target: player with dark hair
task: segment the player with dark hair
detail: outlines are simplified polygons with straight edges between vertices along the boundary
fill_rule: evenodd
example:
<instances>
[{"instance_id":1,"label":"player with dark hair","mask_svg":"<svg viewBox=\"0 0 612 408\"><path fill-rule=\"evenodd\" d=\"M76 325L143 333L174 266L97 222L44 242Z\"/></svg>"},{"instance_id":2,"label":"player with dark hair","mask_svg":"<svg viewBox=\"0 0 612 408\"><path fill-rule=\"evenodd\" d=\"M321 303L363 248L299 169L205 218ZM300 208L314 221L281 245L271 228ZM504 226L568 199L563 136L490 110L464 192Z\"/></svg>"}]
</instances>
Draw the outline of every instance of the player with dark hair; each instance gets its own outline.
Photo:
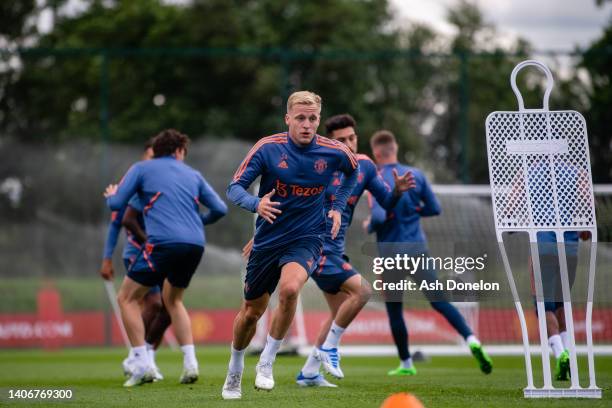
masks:
<instances>
[{"instance_id":1,"label":"player with dark hair","mask_svg":"<svg viewBox=\"0 0 612 408\"><path fill-rule=\"evenodd\" d=\"M272 292L279 286L279 304L273 315L271 328L256 368L255 388L269 390L274 387L272 368L278 349L289 328L294 316L299 292L316 267L322 249L327 217L332 221L331 237L335 238L341 226L341 214L358 178L358 163L352 152L345 145L315 134L320 122L321 98L312 92L302 91L291 94L288 100L285 121L289 131L263 138L253 147L237 170L227 190L227 196L232 202L249 211L258 213L253 246L248 259L244 290L244 301L235 319L229 367L222 393L224 399L241 399L241 380L244 367L244 353L255 332L257 322L266 309ZM336 171L341 171L345 176L338 189L335 200L329 211L325 212L325 189ZM255 197L246 191L257 176L261 176L259 194Z\"/></svg>"},{"instance_id":2,"label":"player with dark hair","mask_svg":"<svg viewBox=\"0 0 612 408\"><path fill-rule=\"evenodd\" d=\"M392 132L385 130L375 132L370 141L372 151L382 177L390 185L394 185L395 173L412 172L417 187L405 193L395 207L391 210L385 210L374 198L370 197L371 219L366 221L364 226L371 232L376 232L380 255L392 257L401 252L416 256L427 255L427 242L420 223L420 217L440 215L441 208L423 172L416 168L403 165L398 162L398 146ZM465 340L483 372L488 375L492 370L492 362L483 349L479 340L473 333L458 310L441 296L425 292L432 307L444 317ZM389 375L415 375L416 371L408 349L408 334L403 315L403 303L401 299L389 299L385 303L393 337L400 359L400 365L395 369L388 372ZM424 281L434 283L436 279L436 271L430 268L422 268L408 276L419 285ZM385 271L383 278L387 280L404 279L404 273L396 274L391 271Z\"/></svg>"},{"instance_id":3,"label":"player with dark hair","mask_svg":"<svg viewBox=\"0 0 612 408\"><path fill-rule=\"evenodd\" d=\"M329 118L325 123L327 136L346 145L356 155L359 165L358 181L349 198L342 214L342 222L340 230L336 238L332 239L330 228L326 229L323 251L317 268L311 277L322 291L330 309L330 316L321 327L315 344L296 380L299 386L316 386L329 387L335 385L328 383L319 371L321 363L326 371L337 378L343 378L343 373L340 367L338 348L341 337L347 327L366 304L371 294L370 284L352 267L345 253L345 234L352 220L354 211L359 200L365 190L373 194L382 204L384 208L390 209L394 207L403 192L414 186L412 175L408 172L401 177L394 173L396 187L392 190L377 173L376 166L369 157L363 154L357 154L357 143L356 122L350 114L341 114ZM326 189L326 209L332 208L343 174L337 170L332 181Z\"/></svg>"},{"instance_id":4,"label":"player with dark hair","mask_svg":"<svg viewBox=\"0 0 612 408\"><path fill-rule=\"evenodd\" d=\"M203 226L215 222L226 214L227 206L205 180L199 172L183 163L189 142L188 137L173 129L161 131L153 140L154 159L134 164L118 185L109 185L104 194L111 209L116 211L129 203L142 206L146 230L146 240L138 257L124 279L118 295L118 301L136 362L132 375L123 386L139 385L152 379L152 371L146 351L144 327L138 303L153 286L163 284L162 296L164 304L171 317L175 333L184 355L183 370L180 383L192 383L198 379L198 364L196 359L190 320L182 300L184 292L188 286L204 252L205 239ZM201 217L199 211L200 204L208 208L208 212Z\"/></svg>"},{"instance_id":5,"label":"player with dark hair","mask_svg":"<svg viewBox=\"0 0 612 408\"><path fill-rule=\"evenodd\" d=\"M170 318L162 303L160 286L153 286L144 298L142 308L142 317L145 327L147 352L154 372L154 380L162 380L163 378L155 362L155 351L161 343L165 331L170 324ZM114 273L112 258L122 226L126 218L130 224L135 223L139 229L144 230L144 222L141 211L136 211L128 205L117 211L112 212L105 243L102 264L100 270L100 274L104 280L113 280ZM140 253L141 245L130 228L126 228L126 239L122 255L124 265L127 272ZM134 360L131 351L122 364L125 376L131 376ZM152 138L145 143L142 160L149 160L153 157Z\"/></svg>"}]
</instances>

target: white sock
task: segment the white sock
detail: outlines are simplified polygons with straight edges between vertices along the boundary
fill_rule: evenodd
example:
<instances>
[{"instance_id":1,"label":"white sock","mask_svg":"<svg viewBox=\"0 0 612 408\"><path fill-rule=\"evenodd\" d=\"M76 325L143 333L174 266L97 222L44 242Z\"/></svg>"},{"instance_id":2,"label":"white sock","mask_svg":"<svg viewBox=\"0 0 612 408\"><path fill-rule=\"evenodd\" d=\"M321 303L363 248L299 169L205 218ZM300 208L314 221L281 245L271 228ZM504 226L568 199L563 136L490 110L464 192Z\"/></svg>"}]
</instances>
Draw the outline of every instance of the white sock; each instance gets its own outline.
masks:
<instances>
[{"instance_id":1,"label":"white sock","mask_svg":"<svg viewBox=\"0 0 612 408\"><path fill-rule=\"evenodd\" d=\"M413 365L412 358L410 357L405 360L401 360L401 364L402 368L404 368L408 369L413 367Z\"/></svg>"},{"instance_id":2,"label":"white sock","mask_svg":"<svg viewBox=\"0 0 612 408\"><path fill-rule=\"evenodd\" d=\"M128 355L128 359L131 360L133 360L134 359L133 348L130 348Z\"/></svg>"},{"instance_id":3,"label":"white sock","mask_svg":"<svg viewBox=\"0 0 612 408\"><path fill-rule=\"evenodd\" d=\"M193 344L188 344L190 345L185 345L181 346L181 349L184 355L184 367L195 368L193 367L198 368L198 363L195 354L195 349Z\"/></svg>"},{"instance_id":4,"label":"white sock","mask_svg":"<svg viewBox=\"0 0 612 408\"><path fill-rule=\"evenodd\" d=\"M228 370L229 368L229 372L236 373L242 373L244 369L244 359L246 348L239 350L234 349L233 344L231 347L231 355Z\"/></svg>"},{"instance_id":5,"label":"white sock","mask_svg":"<svg viewBox=\"0 0 612 408\"><path fill-rule=\"evenodd\" d=\"M156 365L155 360L155 355L156 353L153 345L149 343L145 343L147 350L147 354L148 352L149 359L152 365Z\"/></svg>"},{"instance_id":6,"label":"white sock","mask_svg":"<svg viewBox=\"0 0 612 408\"><path fill-rule=\"evenodd\" d=\"M552 335L554 336L550 336L548 341L551 348L555 357L556 358L557 358L563 353L564 349L562 341L560 335Z\"/></svg>"},{"instance_id":7,"label":"white sock","mask_svg":"<svg viewBox=\"0 0 612 408\"><path fill-rule=\"evenodd\" d=\"M131 352L134 359L139 366L148 366L149 364L149 360L147 351L146 346L142 345L144 346L133 347L131 348Z\"/></svg>"},{"instance_id":8,"label":"white sock","mask_svg":"<svg viewBox=\"0 0 612 408\"><path fill-rule=\"evenodd\" d=\"M306 361L302 369L302 374L307 377L311 377L319 373L320 365L320 360L316 356L316 347L313 348L308 356Z\"/></svg>"},{"instance_id":9,"label":"white sock","mask_svg":"<svg viewBox=\"0 0 612 408\"><path fill-rule=\"evenodd\" d=\"M283 339L278 340L273 338L268 333L265 347L260 356L260 363L269 362L274 362L275 360L276 354L282 343Z\"/></svg>"},{"instance_id":10,"label":"white sock","mask_svg":"<svg viewBox=\"0 0 612 408\"><path fill-rule=\"evenodd\" d=\"M334 348L338 348L339 342L341 337L345 330L346 329L339 326L333 321L324 343L323 342L322 348L327 349Z\"/></svg>"},{"instance_id":11,"label":"white sock","mask_svg":"<svg viewBox=\"0 0 612 408\"><path fill-rule=\"evenodd\" d=\"M569 335L567 331L563 331L559 333L561 334L560 335L564 349L569 350L570 346L569 348L570 341L569 340Z\"/></svg>"},{"instance_id":12,"label":"white sock","mask_svg":"<svg viewBox=\"0 0 612 408\"><path fill-rule=\"evenodd\" d=\"M466 339L467 344L469 345L474 343L478 345L480 345L481 344L479 340L476 336L472 334L473 335L469 335Z\"/></svg>"}]
</instances>

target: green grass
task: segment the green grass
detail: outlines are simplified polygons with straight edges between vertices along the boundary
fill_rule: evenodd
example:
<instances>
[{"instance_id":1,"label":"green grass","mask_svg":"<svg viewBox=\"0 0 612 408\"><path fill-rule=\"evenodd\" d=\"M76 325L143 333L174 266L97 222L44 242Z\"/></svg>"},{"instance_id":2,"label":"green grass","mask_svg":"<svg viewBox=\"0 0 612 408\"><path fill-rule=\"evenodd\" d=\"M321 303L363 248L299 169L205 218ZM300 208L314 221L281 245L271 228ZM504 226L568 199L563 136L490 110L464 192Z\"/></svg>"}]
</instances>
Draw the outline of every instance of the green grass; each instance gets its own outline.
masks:
<instances>
[{"instance_id":1,"label":"green grass","mask_svg":"<svg viewBox=\"0 0 612 408\"><path fill-rule=\"evenodd\" d=\"M414 377L392 378L386 376L386 371L396 365L396 359L388 357L344 357L342 364L346 377L337 389L300 389L292 382L304 360L298 357L279 357L275 366L276 388L271 392L255 391L253 387L255 358L247 358L245 376L243 380L243 399L239 401L222 401L220 394L227 366L228 348L200 346L197 351L202 371L200 381L189 386L177 384L183 358L179 353L164 349L159 353L158 364L166 377L164 381L131 389L123 389L120 363L125 353L122 349L77 349L58 352L28 351L0 351L0 406L17 406L132 407L264 407L268 408L295 407L305 408L312 407L378 407L385 397L395 392L406 391L417 395L427 407L475 408L480 407L612 407L612 357L596 358L598 385L605 391L603 400L525 400L522 396L522 389L525 385L524 361L522 357L495 357L493 374L486 376L479 372L473 359L469 357L433 357L430 362L418 362L418 375ZM72 388L74 393L74 400L61 402L9 402L7 395L9 388ZM585 368L585 359L579 359L579 364Z\"/></svg>"}]
</instances>

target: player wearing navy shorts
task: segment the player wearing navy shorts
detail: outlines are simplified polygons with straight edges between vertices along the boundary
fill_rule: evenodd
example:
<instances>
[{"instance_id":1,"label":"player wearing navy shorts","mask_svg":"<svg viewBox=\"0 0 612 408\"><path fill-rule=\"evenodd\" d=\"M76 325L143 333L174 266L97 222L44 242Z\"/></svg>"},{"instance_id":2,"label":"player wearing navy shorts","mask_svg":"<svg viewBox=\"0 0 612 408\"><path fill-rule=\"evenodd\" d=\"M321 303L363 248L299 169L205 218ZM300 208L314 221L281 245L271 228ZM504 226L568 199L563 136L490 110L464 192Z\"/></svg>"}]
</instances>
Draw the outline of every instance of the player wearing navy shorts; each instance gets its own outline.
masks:
<instances>
[{"instance_id":1,"label":"player wearing navy shorts","mask_svg":"<svg viewBox=\"0 0 612 408\"><path fill-rule=\"evenodd\" d=\"M124 280L118 295L118 301L136 362L131 376L123 386L138 385L152 380L152 369L147 354L143 321L140 313L139 302L153 286L162 285L163 302L171 317L175 333L184 355L181 383L192 383L198 379L198 365L195 355L190 319L182 301L183 295L202 257L205 241L203 226L214 222L226 214L227 207L198 171L183 163L187 150L189 138L174 129L161 131L153 140L154 159L137 163L130 168L119 185L109 185L104 194L111 210L119 210L129 202L133 206L142 205L146 230L146 241ZM202 218L199 211L200 204L209 210Z\"/></svg>"},{"instance_id":2,"label":"player wearing navy shorts","mask_svg":"<svg viewBox=\"0 0 612 408\"><path fill-rule=\"evenodd\" d=\"M341 225L341 214L358 178L358 163L352 152L342 144L316 134L320 122L321 98L312 92L302 91L291 94L287 102L287 113L284 118L289 131L263 138L252 148L236 172L227 192L229 200L249 211L258 213L253 246L249 256L244 287L244 300L234 323L230 362L222 393L224 399L241 399L241 379L244 366L244 353L255 332L257 322L266 309L271 295L279 285L279 304L273 315L270 332L256 368L255 388L269 390L274 387L272 367L278 349L293 319L299 292L308 278L316 268L322 249L327 216L332 220L332 238L336 237ZM345 174L330 210L326 212L324 204L326 188L338 170ZM262 176L258 197L248 194L247 189L258 176Z\"/></svg>"},{"instance_id":3,"label":"player wearing navy shorts","mask_svg":"<svg viewBox=\"0 0 612 408\"><path fill-rule=\"evenodd\" d=\"M170 324L170 318L162 304L161 295L161 290L160 286L155 286L144 296L142 308L142 317L145 327L147 351L154 371L154 381L164 379L155 362L155 350L159 347L165 331ZM114 270L112 262L112 258L124 220L124 216L131 222L136 222L140 229L144 230L144 220L141 212L133 211L132 207L127 206L117 211L113 211L111 215L111 221L108 228L100 274L104 280L112 280L114 276ZM123 263L127 272L132 264L139 254L141 246L130 229L126 228L126 237L122 255ZM124 375L131 376L134 359L131 353L124 359L122 364ZM145 143L142 160L149 160L153 158L152 139Z\"/></svg>"},{"instance_id":4,"label":"player wearing navy shorts","mask_svg":"<svg viewBox=\"0 0 612 408\"><path fill-rule=\"evenodd\" d=\"M382 130L372 136L370 143L380 174L389 185L393 186L396 171L400 173L412 172L416 187L403 194L400 200L392 210L385 210L374 197L370 200L371 208L371 219L364 224L369 232L376 232L380 255L393 258L398 252L414 256L427 256L427 243L419 218L441 214L441 208L423 172L418 169L400 164L397 159L398 147L394 136L390 131ZM450 303L442 299L432 298L431 292L425 292L432 307L444 317L465 340L483 372L488 375L492 370L492 361L484 351L481 344L457 309ZM416 371L408 349L408 334L403 315L403 304L401 300L396 299L385 303L393 338L399 354L400 364L396 369L389 371L387 375L415 375ZM431 283L437 280L436 271L430 268L423 268L407 275L419 285L424 281ZM405 278L405 274L386 270L382 278L389 281Z\"/></svg>"},{"instance_id":5,"label":"player wearing navy shorts","mask_svg":"<svg viewBox=\"0 0 612 408\"><path fill-rule=\"evenodd\" d=\"M554 232L538 232L537 236L539 259L543 291L543 296L548 336L548 342L556 361L554 375L556 380L567 381L569 377L570 366L569 339L565 323L564 305L562 299L560 268L556 237ZM580 234L585 240L589 236L573 231L564 233L565 250L569 283L571 288L575 280L578 256L578 243ZM533 263L530 257L530 272L533 280ZM532 290L535 292L532 279ZM537 316L537 306L534 310ZM536 299L534 294L534 304Z\"/></svg>"},{"instance_id":6,"label":"player wearing navy shorts","mask_svg":"<svg viewBox=\"0 0 612 408\"><path fill-rule=\"evenodd\" d=\"M393 191L378 174L375 164L367 155L357 154L357 144L356 123L351 115L341 114L329 118L325 123L327 136L345 145L356 155L359 165L358 181L349 198L342 214L342 224L336 239L332 239L330 228L326 229L322 256L312 277L322 291L330 309L330 316L321 328L315 344L305 364L295 380L299 386L311 386L334 387L318 372L322 363L327 372L338 378L344 378L339 362L338 346L342 335L347 327L369 300L371 289L369 283L354 269L345 253L345 240L346 232L352 220L354 211L360 198L366 189L371 193L388 209L393 208L403 192L414 186L412 176L409 172L395 179L395 187ZM343 174L338 171L326 189L326 209L330 209L334 202Z\"/></svg>"}]
</instances>

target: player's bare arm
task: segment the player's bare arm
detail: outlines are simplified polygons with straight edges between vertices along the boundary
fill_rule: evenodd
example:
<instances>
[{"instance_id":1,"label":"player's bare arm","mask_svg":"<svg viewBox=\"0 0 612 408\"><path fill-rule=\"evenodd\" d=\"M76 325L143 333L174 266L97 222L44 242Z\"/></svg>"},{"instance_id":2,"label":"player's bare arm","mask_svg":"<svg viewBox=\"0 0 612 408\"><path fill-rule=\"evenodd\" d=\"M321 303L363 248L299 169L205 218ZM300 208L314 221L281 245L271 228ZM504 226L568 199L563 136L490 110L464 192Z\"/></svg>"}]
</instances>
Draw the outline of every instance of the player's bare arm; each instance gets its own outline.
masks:
<instances>
[{"instance_id":1,"label":"player's bare arm","mask_svg":"<svg viewBox=\"0 0 612 408\"><path fill-rule=\"evenodd\" d=\"M124 216L122 220L122 224L126 229L132 233L138 242L142 244L147 241L147 237L145 231L141 227L138 221L138 216L139 212L133 208L128 205L125 212Z\"/></svg>"}]
</instances>

